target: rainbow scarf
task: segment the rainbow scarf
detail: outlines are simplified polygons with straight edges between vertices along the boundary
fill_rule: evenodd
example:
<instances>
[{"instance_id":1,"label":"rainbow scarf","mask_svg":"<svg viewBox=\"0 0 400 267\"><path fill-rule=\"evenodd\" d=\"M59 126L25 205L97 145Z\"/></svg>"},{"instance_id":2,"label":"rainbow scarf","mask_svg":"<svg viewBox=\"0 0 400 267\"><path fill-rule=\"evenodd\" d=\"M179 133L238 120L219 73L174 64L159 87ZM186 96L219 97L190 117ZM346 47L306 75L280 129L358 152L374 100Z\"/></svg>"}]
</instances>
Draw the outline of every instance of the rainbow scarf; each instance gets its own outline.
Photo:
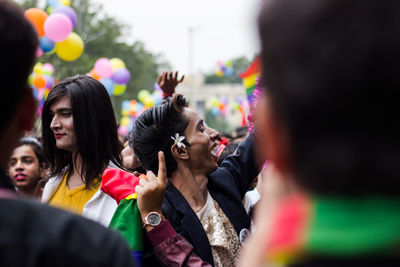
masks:
<instances>
[{"instance_id":1,"label":"rainbow scarf","mask_svg":"<svg viewBox=\"0 0 400 267\"><path fill-rule=\"evenodd\" d=\"M108 168L103 172L101 190L116 200L118 204L118 206L111 220L109 227L117 231L124 237L128 244L134 260L140 267L141 261L143 249L143 233L141 217L136 203L137 195L134 189L139 182L140 178L137 177L128 172L118 169L112 168Z\"/></svg>"},{"instance_id":2,"label":"rainbow scarf","mask_svg":"<svg viewBox=\"0 0 400 267\"><path fill-rule=\"evenodd\" d=\"M400 238L400 198L387 198L375 197L353 198L318 197L310 198L300 194L291 196L284 200L278 208L274 218L271 234L265 245L265 263L280 266L284 266L305 261L308 257L319 256L334 258L354 258L365 256L369 257L387 255L391 253L399 252Z\"/></svg>"}]
</instances>

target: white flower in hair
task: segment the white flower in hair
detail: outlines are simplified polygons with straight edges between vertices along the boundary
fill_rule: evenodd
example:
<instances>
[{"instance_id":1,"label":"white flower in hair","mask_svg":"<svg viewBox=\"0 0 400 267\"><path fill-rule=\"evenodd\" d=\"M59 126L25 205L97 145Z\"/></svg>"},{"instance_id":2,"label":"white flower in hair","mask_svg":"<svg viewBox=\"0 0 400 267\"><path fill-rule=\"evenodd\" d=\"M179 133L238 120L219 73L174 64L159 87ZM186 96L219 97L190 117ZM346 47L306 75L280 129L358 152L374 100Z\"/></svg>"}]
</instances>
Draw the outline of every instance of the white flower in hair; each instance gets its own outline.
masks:
<instances>
[{"instance_id":1,"label":"white flower in hair","mask_svg":"<svg viewBox=\"0 0 400 267\"><path fill-rule=\"evenodd\" d=\"M171 140L172 138L175 142L176 145L177 143L178 148L184 147L185 148L186 148L185 144L182 142L185 138L185 136L180 136L179 133L176 133L175 136L175 138L171 136Z\"/></svg>"}]
</instances>

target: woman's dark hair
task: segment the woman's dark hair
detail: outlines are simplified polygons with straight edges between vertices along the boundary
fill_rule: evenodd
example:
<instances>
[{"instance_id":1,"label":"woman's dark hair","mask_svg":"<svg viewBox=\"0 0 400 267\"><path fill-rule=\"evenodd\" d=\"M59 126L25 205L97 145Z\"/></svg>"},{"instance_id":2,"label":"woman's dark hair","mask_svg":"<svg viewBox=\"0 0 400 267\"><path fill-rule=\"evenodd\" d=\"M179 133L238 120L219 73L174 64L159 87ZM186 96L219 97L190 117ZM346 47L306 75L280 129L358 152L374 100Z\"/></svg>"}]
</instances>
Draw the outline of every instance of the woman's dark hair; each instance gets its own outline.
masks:
<instances>
[{"instance_id":1,"label":"woman's dark hair","mask_svg":"<svg viewBox=\"0 0 400 267\"><path fill-rule=\"evenodd\" d=\"M43 163L45 164L45 168L47 168L48 163L46 158L45 155L44 150L42 145L36 137L32 136L27 136L20 139L19 142L18 146L27 145L29 145L33 150L33 151L38 159L39 165L40 169L41 168Z\"/></svg>"},{"instance_id":2,"label":"woman's dark hair","mask_svg":"<svg viewBox=\"0 0 400 267\"><path fill-rule=\"evenodd\" d=\"M122 161L120 153L122 149L122 145L118 139L117 126L111 100L104 86L97 80L87 76L79 75L65 79L52 88L43 106L42 119L42 130L43 146L51 167L50 171L52 176L61 175L66 167L70 170L73 170L73 161L71 151L57 149L54 134L50 128L52 117L50 110L53 103L62 96L68 96L71 102L74 129L78 145L78 152L82 158L82 163L81 174L87 187L91 184L92 180L100 175L111 161L117 166L122 168Z\"/></svg>"},{"instance_id":3,"label":"woman's dark hair","mask_svg":"<svg viewBox=\"0 0 400 267\"><path fill-rule=\"evenodd\" d=\"M187 107L187 102L183 95L176 94L171 98L167 99L166 103L150 108L144 112L135 120L130 138L130 144L145 170L150 170L157 174L158 168L158 151L164 151L168 178L176 170L177 164L171 153L171 147L174 143L174 140L170 137L174 137L177 132L181 137L189 123L189 120L183 116L184 107ZM183 140L184 143L188 146L189 144Z\"/></svg>"},{"instance_id":4,"label":"woman's dark hair","mask_svg":"<svg viewBox=\"0 0 400 267\"><path fill-rule=\"evenodd\" d=\"M316 194L353 195L367 194L398 195L400 191L400 133L398 125L400 90L400 23L398 23L400 4L399 0L360 0L356 1L340 0L281 0L266 2L265 7L259 18L259 30L261 42L263 77L269 104L277 118L289 135L291 162L293 177L298 186L309 192Z\"/></svg>"}]
</instances>

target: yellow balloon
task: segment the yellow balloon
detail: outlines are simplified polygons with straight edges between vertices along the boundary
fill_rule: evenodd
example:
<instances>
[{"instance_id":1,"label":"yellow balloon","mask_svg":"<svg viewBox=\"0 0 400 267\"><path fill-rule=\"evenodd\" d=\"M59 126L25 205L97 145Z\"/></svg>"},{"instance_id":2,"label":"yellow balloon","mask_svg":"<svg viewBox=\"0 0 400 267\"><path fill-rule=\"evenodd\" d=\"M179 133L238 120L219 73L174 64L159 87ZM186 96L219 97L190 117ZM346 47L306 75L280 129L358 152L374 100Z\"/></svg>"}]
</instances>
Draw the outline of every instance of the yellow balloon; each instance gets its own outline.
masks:
<instances>
[{"instance_id":1,"label":"yellow balloon","mask_svg":"<svg viewBox=\"0 0 400 267\"><path fill-rule=\"evenodd\" d=\"M124 62L119 58L114 58L110 59L110 62L113 70L119 69L122 68L126 68L126 66Z\"/></svg>"},{"instance_id":2,"label":"yellow balloon","mask_svg":"<svg viewBox=\"0 0 400 267\"><path fill-rule=\"evenodd\" d=\"M122 110L121 111L122 116L127 117L125 116L129 116L130 112L127 110L124 109Z\"/></svg>"},{"instance_id":3,"label":"yellow balloon","mask_svg":"<svg viewBox=\"0 0 400 267\"><path fill-rule=\"evenodd\" d=\"M154 99L150 96L149 96L145 99L144 99L143 103L146 107L150 107L154 106Z\"/></svg>"},{"instance_id":4,"label":"yellow balloon","mask_svg":"<svg viewBox=\"0 0 400 267\"><path fill-rule=\"evenodd\" d=\"M42 63L38 62L39 63L36 63L33 69L34 73L38 74L42 74L43 73L42 66L43 66Z\"/></svg>"},{"instance_id":5,"label":"yellow balloon","mask_svg":"<svg viewBox=\"0 0 400 267\"><path fill-rule=\"evenodd\" d=\"M120 121L120 125L123 126L128 126L130 124L130 120L129 117L122 117Z\"/></svg>"},{"instance_id":6,"label":"yellow balloon","mask_svg":"<svg viewBox=\"0 0 400 267\"><path fill-rule=\"evenodd\" d=\"M126 86L126 85L115 84L113 95L118 96L123 94L124 92L125 94Z\"/></svg>"},{"instance_id":7,"label":"yellow balloon","mask_svg":"<svg viewBox=\"0 0 400 267\"><path fill-rule=\"evenodd\" d=\"M67 61L73 61L80 57L83 52L84 48L84 44L81 38L77 33L71 32L69 36L68 36L66 40L59 42L56 43L55 48L57 54L62 60Z\"/></svg>"},{"instance_id":8,"label":"yellow balloon","mask_svg":"<svg viewBox=\"0 0 400 267\"><path fill-rule=\"evenodd\" d=\"M67 6L70 6L71 2L70 0L60 0L60 4Z\"/></svg>"}]
</instances>

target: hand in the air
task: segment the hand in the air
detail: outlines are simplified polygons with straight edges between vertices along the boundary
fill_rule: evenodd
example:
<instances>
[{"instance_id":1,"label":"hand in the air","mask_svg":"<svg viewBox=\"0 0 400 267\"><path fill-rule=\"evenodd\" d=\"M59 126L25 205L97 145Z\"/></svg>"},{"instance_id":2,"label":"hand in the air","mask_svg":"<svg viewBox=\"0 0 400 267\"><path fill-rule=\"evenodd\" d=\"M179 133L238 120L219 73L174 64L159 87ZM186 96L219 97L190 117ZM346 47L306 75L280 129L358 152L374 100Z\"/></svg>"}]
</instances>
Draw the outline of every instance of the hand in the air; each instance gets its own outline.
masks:
<instances>
[{"instance_id":1,"label":"hand in the air","mask_svg":"<svg viewBox=\"0 0 400 267\"><path fill-rule=\"evenodd\" d=\"M182 79L178 79L178 71L175 72L175 73L172 71L169 72L165 71L167 72L162 72L159 76L157 80L157 82L160 87L165 95L171 95L176 92L175 91L176 86L184 80L184 75L180 78Z\"/></svg>"}]
</instances>

